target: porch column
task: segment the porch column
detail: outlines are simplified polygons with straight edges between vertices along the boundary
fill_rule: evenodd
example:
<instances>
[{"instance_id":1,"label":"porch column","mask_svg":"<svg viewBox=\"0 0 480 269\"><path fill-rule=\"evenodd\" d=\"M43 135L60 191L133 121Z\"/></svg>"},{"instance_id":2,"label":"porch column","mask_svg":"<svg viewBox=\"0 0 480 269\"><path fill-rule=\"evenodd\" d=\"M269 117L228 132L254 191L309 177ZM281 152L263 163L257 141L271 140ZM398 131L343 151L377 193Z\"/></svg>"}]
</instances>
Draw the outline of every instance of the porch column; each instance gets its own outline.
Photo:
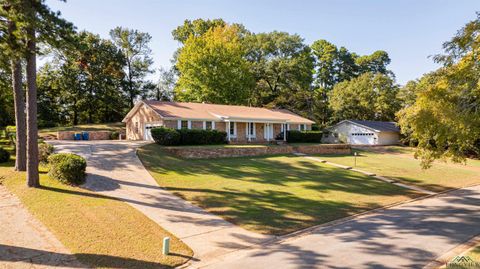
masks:
<instances>
[{"instance_id":1,"label":"porch column","mask_svg":"<svg viewBox=\"0 0 480 269\"><path fill-rule=\"evenodd\" d=\"M227 139L230 143L230 121L227 121L226 132L227 130Z\"/></svg>"},{"instance_id":2,"label":"porch column","mask_svg":"<svg viewBox=\"0 0 480 269\"><path fill-rule=\"evenodd\" d=\"M283 131L283 140L286 141L287 131L287 124L285 124L287 123L283 124L283 128L284 126Z\"/></svg>"},{"instance_id":3,"label":"porch column","mask_svg":"<svg viewBox=\"0 0 480 269\"><path fill-rule=\"evenodd\" d=\"M246 126L247 132L248 142L251 142L250 125L252 124L251 122L247 122Z\"/></svg>"}]
</instances>

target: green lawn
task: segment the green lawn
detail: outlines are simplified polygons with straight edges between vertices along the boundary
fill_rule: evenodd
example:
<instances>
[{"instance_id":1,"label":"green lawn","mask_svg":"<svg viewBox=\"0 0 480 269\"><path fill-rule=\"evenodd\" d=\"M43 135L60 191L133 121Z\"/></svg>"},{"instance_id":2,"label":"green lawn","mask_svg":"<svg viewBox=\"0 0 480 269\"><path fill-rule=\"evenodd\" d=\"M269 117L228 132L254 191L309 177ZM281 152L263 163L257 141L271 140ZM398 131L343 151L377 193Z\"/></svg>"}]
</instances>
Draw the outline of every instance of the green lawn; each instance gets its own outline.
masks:
<instances>
[{"instance_id":1,"label":"green lawn","mask_svg":"<svg viewBox=\"0 0 480 269\"><path fill-rule=\"evenodd\" d=\"M42 170L41 179L42 188L38 189L26 188L25 173L14 172L12 168L13 162L0 164L0 181L13 193L18 196L27 209L47 227L77 258L81 262L91 267L114 268L171 268L185 263L192 255L192 251L185 244L129 205L121 201L104 196L76 187L65 185L50 179ZM172 255L166 256L162 255L162 241L165 236L170 236Z\"/></svg>"},{"instance_id":2,"label":"green lawn","mask_svg":"<svg viewBox=\"0 0 480 269\"><path fill-rule=\"evenodd\" d=\"M139 149L138 154L145 165L159 184L175 194L205 209L249 230L270 234L283 234L357 213L370 209L412 198L420 194L350 171L337 168L296 156L267 156L234 158L185 160L165 153L160 145L150 144Z\"/></svg>"},{"instance_id":3,"label":"green lawn","mask_svg":"<svg viewBox=\"0 0 480 269\"><path fill-rule=\"evenodd\" d=\"M39 134L40 136L51 135L55 135L59 131L114 131L120 131L125 130L125 123L117 123L95 124L88 124L72 126L65 126L48 128L44 128L39 130Z\"/></svg>"},{"instance_id":4,"label":"green lawn","mask_svg":"<svg viewBox=\"0 0 480 269\"><path fill-rule=\"evenodd\" d=\"M480 245L478 245L467 253L465 255L469 256L471 258L475 261L480 263Z\"/></svg>"},{"instance_id":5,"label":"green lawn","mask_svg":"<svg viewBox=\"0 0 480 269\"><path fill-rule=\"evenodd\" d=\"M353 150L361 154L357 157L356 168L371 172L410 184L414 184L433 191L439 191L466 186L480 182L480 168L472 167L470 160L467 166L460 164L447 163L436 161L430 169L423 170L420 166L420 161L413 158L413 150L409 148L395 147L390 147L380 153L374 149L370 150ZM351 155L317 155L322 159L343 165L354 166L354 157Z\"/></svg>"}]
</instances>

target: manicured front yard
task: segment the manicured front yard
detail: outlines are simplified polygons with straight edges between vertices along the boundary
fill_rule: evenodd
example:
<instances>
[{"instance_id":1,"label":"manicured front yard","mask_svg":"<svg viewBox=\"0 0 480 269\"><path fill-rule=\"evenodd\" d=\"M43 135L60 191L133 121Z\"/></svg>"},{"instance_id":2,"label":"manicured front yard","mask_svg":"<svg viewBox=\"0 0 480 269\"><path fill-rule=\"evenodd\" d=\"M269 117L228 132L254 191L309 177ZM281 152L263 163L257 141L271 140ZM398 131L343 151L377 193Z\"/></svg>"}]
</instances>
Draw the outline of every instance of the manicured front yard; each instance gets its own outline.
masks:
<instances>
[{"instance_id":1,"label":"manicured front yard","mask_svg":"<svg viewBox=\"0 0 480 269\"><path fill-rule=\"evenodd\" d=\"M25 173L14 172L12 168L13 162L0 164L0 180L7 189L19 197L28 210L37 218L76 256L79 261L88 266L107 268L170 268L185 263L192 255L190 248L132 207L121 201L97 194L77 187L67 186L52 180L42 170L41 179L42 189L31 189L26 187L25 178ZM172 255L166 256L162 255L162 241L165 236L170 236Z\"/></svg>"},{"instance_id":2,"label":"manicured front yard","mask_svg":"<svg viewBox=\"0 0 480 269\"><path fill-rule=\"evenodd\" d=\"M420 161L413 158L413 152L410 148L394 147L390 147L380 151L379 149L363 150L355 150L361 155L357 156L356 168L362 169L368 171L400 181L410 184L414 184L433 191L441 191L453 188L463 187L473 184L480 183L480 168L471 165L475 161L468 161L467 166L460 164L446 163L438 161L429 169L423 170L420 166ZM354 166L354 157L351 155L317 155L322 159L332 162L345 165Z\"/></svg>"},{"instance_id":3,"label":"manicured front yard","mask_svg":"<svg viewBox=\"0 0 480 269\"><path fill-rule=\"evenodd\" d=\"M296 156L275 156L186 160L165 153L160 145L151 144L140 148L138 153L144 164L159 184L175 194L201 207L249 230L270 234L283 234L357 213L370 209L405 200L420 194L350 171L337 168Z\"/></svg>"}]
</instances>

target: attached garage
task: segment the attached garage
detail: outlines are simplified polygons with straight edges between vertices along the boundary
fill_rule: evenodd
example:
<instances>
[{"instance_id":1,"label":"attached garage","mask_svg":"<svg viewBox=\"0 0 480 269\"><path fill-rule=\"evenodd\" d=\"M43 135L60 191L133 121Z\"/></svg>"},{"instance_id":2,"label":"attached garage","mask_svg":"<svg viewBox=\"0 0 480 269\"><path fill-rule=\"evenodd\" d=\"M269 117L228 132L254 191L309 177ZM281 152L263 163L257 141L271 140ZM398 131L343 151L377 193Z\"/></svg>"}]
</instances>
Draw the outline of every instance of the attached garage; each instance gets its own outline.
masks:
<instances>
[{"instance_id":1,"label":"attached garage","mask_svg":"<svg viewBox=\"0 0 480 269\"><path fill-rule=\"evenodd\" d=\"M344 120L331 127L327 128L329 132L324 135L323 140L326 143L345 143L355 145L391 145L398 144L400 138L399 129L395 122L371 121L349 120Z\"/></svg>"}]
</instances>

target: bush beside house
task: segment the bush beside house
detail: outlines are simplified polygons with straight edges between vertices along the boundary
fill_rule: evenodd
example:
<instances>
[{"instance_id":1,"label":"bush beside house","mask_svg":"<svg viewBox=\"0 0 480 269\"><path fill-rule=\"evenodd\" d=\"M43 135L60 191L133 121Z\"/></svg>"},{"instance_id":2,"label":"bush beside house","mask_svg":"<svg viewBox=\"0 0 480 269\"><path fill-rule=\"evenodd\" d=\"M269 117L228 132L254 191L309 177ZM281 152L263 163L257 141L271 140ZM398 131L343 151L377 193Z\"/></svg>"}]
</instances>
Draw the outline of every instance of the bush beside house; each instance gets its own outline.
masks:
<instances>
[{"instance_id":1,"label":"bush beside house","mask_svg":"<svg viewBox=\"0 0 480 269\"><path fill-rule=\"evenodd\" d=\"M320 131L305 131L289 130L287 133L287 142L292 143L320 143L322 139L322 132Z\"/></svg>"},{"instance_id":2,"label":"bush beside house","mask_svg":"<svg viewBox=\"0 0 480 269\"><path fill-rule=\"evenodd\" d=\"M86 173L85 174L87 164L85 159L79 155L68 153L57 153L59 154L54 154L48 157L49 169L48 174L51 178L67 184L78 185L82 184L85 181Z\"/></svg>"},{"instance_id":3,"label":"bush beside house","mask_svg":"<svg viewBox=\"0 0 480 269\"><path fill-rule=\"evenodd\" d=\"M158 127L151 130L152 137L157 144L166 146L181 145L199 145L218 144L222 144L226 143L226 139L227 135L226 132L222 132L217 130L210 130L188 129L182 129L178 130L170 128Z\"/></svg>"}]
</instances>

